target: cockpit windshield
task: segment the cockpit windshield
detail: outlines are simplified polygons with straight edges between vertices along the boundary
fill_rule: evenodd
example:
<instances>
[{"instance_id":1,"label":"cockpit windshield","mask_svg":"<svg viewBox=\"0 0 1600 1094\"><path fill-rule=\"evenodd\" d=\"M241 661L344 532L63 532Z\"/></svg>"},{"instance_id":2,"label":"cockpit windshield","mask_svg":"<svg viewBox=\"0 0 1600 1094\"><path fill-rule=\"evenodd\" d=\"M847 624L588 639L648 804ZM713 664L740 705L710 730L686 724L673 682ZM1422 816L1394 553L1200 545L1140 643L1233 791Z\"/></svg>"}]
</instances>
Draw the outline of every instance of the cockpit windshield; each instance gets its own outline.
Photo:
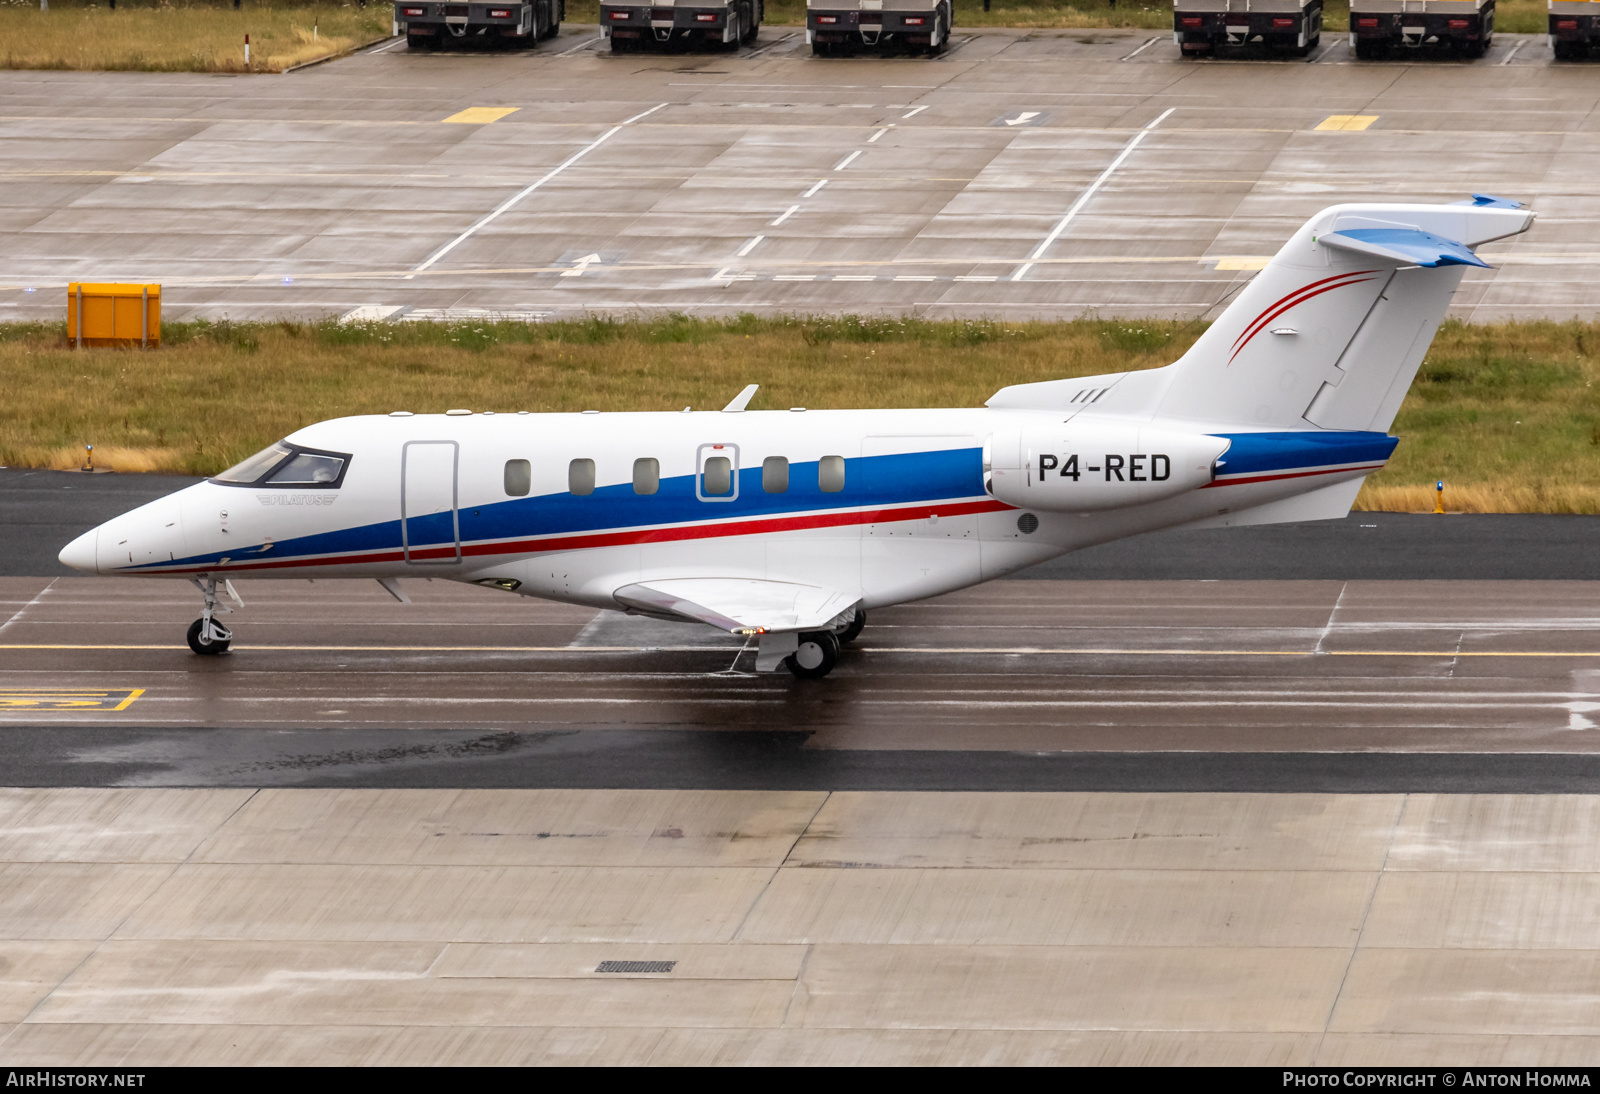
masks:
<instances>
[{"instance_id":1,"label":"cockpit windshield","mask_svg":"<svg viewBox=\"0 0 1600 1094\"><path fill-rule=\"evenodd\" d=\"M295 454L290 461L271 473L266 480L267 485L328 485L336 482L340 477L345 461L344 457L302 451Z\"/></svg>"},{"instance_id":2,"label":"cockpit windshield","mask_svg":"<svg viewBox=\"0 0 1600 1094\"><path fill-rule=\"evenodd\" d=\"M290 446L281 441L274 444L214 477L213 482L244 485L253 484L260 480L294 451Z\"/></svg>"},{"instance_id":3,"label":"cockpit windshield","mask_svg":"<svg viewBox=\"0 0 1600 1094\"><path fill-rule=\"evenodd\" d=\"M213 478L212 482L227 485L290 488L326 488L339 486L350 459L350 455L302 448L284 441L280 441Z\"/></svg>"}]
</instances>

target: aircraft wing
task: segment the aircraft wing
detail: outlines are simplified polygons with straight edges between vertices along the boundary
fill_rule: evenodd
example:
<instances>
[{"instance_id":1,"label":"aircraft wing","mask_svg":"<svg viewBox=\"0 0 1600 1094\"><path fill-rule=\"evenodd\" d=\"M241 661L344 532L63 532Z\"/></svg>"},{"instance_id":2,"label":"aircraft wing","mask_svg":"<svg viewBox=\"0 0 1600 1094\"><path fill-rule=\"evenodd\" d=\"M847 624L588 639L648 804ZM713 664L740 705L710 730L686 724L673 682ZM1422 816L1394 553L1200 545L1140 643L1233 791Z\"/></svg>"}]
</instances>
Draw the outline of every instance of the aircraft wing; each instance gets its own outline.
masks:
<instances>
[{"instance_id":1,"label":"aircraft wing","mask_svg":"<svg viewBox=\"0 0 1600 1094\"><path fill-rule=\"evenodd\" d=\"M702 578L678 578L647 581L628 585L615 591L614 598L625 607L656 615L667 615L701 622L732 633L825 630L860 601L861 593L777 580Z\"/></svg>"}]
</instances>

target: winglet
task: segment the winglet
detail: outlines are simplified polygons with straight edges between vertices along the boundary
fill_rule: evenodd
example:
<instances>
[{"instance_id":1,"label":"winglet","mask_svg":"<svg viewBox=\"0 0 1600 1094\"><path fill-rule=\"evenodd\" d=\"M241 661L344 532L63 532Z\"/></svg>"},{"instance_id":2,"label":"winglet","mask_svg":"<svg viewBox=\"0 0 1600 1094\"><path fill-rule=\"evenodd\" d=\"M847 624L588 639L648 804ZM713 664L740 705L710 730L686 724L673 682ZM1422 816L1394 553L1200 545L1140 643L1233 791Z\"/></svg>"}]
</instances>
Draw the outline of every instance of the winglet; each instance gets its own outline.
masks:
<instances>
[{"instance_id":1,"label":"winglet","mask_svg":"<svg viewBox=\"0 0 1600 1094\"><path fill-rule=\"evenodd\" d=\"M1418 229L1406 228L1351 228L1317 236L1317 241L1328 246L1406 264L1432 268L1453 265L1461 265L1492 268L1463 244Z\"/></svg>"},{"instance_id":2,"label":"winglet","mask_svg":"<svg viewBox=\"0 0 1600 1094\"><path fill-rule=\"evenodd\" d=\"M759 384L749 384L723 408L723 412L737 413L745 411L751 399L759 388Z\"/></svg>"}]
</instances>

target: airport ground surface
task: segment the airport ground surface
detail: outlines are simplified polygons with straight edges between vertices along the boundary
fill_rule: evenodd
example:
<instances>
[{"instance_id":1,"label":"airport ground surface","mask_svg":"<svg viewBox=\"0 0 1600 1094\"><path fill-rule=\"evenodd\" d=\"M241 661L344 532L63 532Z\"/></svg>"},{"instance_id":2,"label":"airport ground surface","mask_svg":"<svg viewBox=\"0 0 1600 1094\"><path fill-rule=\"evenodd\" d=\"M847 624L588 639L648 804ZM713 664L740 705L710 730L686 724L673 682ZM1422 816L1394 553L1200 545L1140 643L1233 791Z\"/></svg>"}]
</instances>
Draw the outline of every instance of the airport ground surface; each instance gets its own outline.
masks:
<instances>
[{"instance_id":1,"label":"airport ground surface","mask_svg":"<svg viewBox=\"0 0 1600 1094\"><path fill-rule=\"evenodd\" d=\"M858 648L823 682L750 674L726 637L439 582L412 581L406 607L369 582L242 582L235 652L202 660L181 644L197 598L181 583L86 577L0 577L0 896L0 1057L17 1064L687 1062L1536 1064L1593 1062L1600 813L1600 585L1592 580L1012 580L874 614ZM1483 557L1581 570L1591 518L1356 516L1349 522L1236 532L1240 558L1292 572L1382 553L1401 573ZM30 504L35 539L164 484L115 475L17 475L57 484ZM1101 574L1143 558L1195 573L1227 547L1192 534L1101 559Z\"/></svg>"},{"instance_id":2,"label":"airport ground surface","mask_svg":"<svg viewBox=\"0 0 1600 1094\"><path fill-rule=\"evenodd\" d=\"M52 555L75 532L179 482L2 472L0 487L0 1058L14 1064L685 1062L1593 1063L1600 885L1600 591L1590 518L1361 515L1333 524L1145 537L936 601L875 612L858 648L823 682L747 674L728 639L437 582L413 582L404 607L370 583L243 583L235 653L201 660L181 644L198 597L181 584L59 576ZM1502 37L1485 61L1353 64L1333 35L1309 63L1180 62L1160 37L1097 32L970 32L945 59L813 61L786 29L741 54L610 59L586 31L528 54L415 56L391 48L278 78L1 72L0 317L58 319L67 278L163 281L168 316L512 312L534 316L590 310L912 310L933 315L1203 314L1307 215L1330 201L1501 192L1535 201L1545 217L1464 285L1456 313L1476 319L1596 313L1595 106L1593 67L1551 65L1543 39ZM491 125L443 123L465 107L515 107ZM1067 210L1155 122L1069 222ZM1329 115L1375 118L1364 129L1318 130Z\"/></svg>"},{"instance_id":3,"label":"airport ground surface","mask_svg":"<svg viewBox=\"0 0 1600 1094\"><path fill-rule=\"evenodd\" d=\"M1600 158L1600 84L1591 65L1553 63L1545 37L1500 35L1488 57L1475 63L1438 57L1356 63L1338 34L1305 61L1182 60L1169 38L1153 32L965 30L943 57L814 59L795 28L766 28L757 48L724 53L610 56L591 27L570 27L558 41L525 53L413 53L395 44L284 76L0 71L0 317L60 319L67 280L161 281L168 318L364 314L545 316L600 311L889 311L935 316L1063 317L1086 313L1198 317L1211 311L1308 216L1329 203L1353 200L1455 200L1477 190L1532 201L1542 217L1530 234L1483 249L1496 270L1472 270L1455 300L1455 315L1477 320L1597 314L1600 210L1592 184ZM512 112L484 125L451 120L473 108Z\"/></svg>"}]
</instances>

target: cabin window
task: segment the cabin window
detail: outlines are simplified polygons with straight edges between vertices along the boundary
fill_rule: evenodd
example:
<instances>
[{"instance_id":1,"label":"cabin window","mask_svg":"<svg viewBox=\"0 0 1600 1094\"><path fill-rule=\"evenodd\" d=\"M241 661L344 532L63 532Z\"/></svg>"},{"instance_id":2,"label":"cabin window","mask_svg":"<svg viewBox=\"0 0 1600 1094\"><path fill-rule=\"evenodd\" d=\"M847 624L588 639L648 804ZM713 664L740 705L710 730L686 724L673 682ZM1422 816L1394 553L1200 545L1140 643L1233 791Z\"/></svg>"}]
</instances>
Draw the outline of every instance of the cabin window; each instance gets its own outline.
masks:
<instances>
[{"instance_id":1,"label":"cabin window","mask_svg":"<svg viewBox=\"0 0 1600 1094\"><path fill-rule=\"evenodd\" d=\"M591 459L573 459L569 464L568 480L569 484L569 492L574 495L587 495L592 494L595 488L595 462Z\"/></svg>"},{"instance_id":2,"label":"cabin window","mask_svg":"<svg viewBox=\"0 0 1600 1094\"><path fill-rule=\"evenodd\" d=\"M784 457L767 457L762 463L762 487L766 493L786 493L789 486L789 460Z\"/></svg>"},{"instance_id":3,"label":"cabin window","mask_svg":"<svg viewBox=\"0 0 1600 1094\"><path fill-rule=\"evenodd\" d=\"M703 492L709 496L729 495L732 491L732 460L725 456L714 456L706 459L703 472Z\"/></svg>"},{"instance_id":4,"label":"cabin window","mask_svg":"<svg viewBox=\"0 0 1600 1094\"><path fill-rule=\"evenodd\" d=\"M659 461L653 458L638 458L633 463L633 490L636 495L652 495L658 492L660 476Z\"/></svg>"},{"instance_id":5,"label":"cabin window","mask_svg":"<svg viewBox=\"0 0 1600 1094\"><path fill-rule=\"evenodd\" d=\"M531 462L523 459L513 459L506 462L504 469L504 491L507 496L519 497L528 495L531 488Z\"/></svg>"},{"instance_id":6,"label":"cabin window","mask_svg":"<svg viewBox=\"0 0 1600 1094\"><path fill-rule=\"evenodd\" d=\"M837 455L829 455L821 458L818 464L818 488L823 492L833 493L842 491L845 484L845 459Z\"/></svg>"}]
</instances>

